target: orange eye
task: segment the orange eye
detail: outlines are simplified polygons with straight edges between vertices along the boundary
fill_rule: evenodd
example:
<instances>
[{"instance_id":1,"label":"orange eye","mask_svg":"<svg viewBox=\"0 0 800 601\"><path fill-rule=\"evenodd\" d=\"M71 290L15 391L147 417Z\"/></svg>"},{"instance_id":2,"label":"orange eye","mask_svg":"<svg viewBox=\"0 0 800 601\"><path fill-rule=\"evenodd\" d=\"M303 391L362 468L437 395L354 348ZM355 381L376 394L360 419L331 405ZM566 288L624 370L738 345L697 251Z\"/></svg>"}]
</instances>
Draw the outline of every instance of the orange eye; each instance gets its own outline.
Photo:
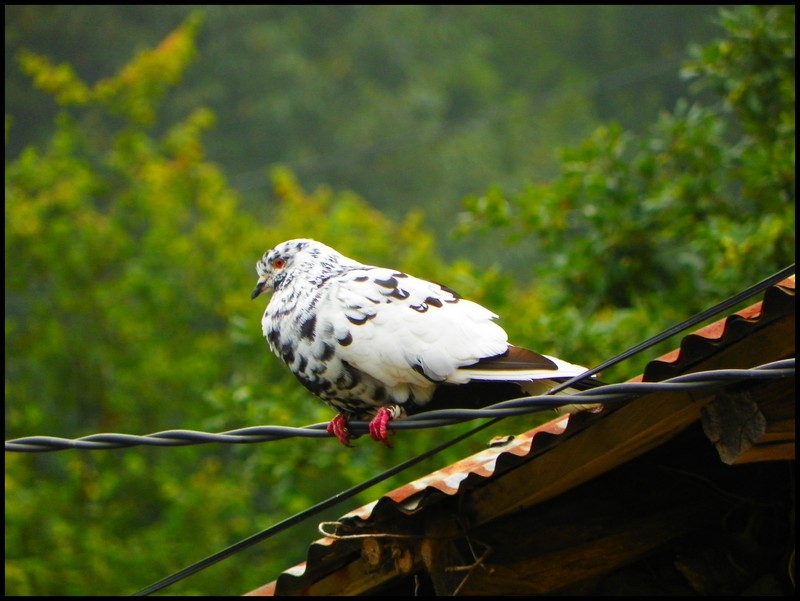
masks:
<instances>
[{"instance_id":1,"label":"orange eye","mask_svg":"<svg viewBox=\"0 0 800 601\"><path fill-rule=\"evenodd\" d=\"M286 263L285 259L279 257L273 260L272 263L273 268L277 270L283 269L285 267Z\"/></svg>"}]
</instances>

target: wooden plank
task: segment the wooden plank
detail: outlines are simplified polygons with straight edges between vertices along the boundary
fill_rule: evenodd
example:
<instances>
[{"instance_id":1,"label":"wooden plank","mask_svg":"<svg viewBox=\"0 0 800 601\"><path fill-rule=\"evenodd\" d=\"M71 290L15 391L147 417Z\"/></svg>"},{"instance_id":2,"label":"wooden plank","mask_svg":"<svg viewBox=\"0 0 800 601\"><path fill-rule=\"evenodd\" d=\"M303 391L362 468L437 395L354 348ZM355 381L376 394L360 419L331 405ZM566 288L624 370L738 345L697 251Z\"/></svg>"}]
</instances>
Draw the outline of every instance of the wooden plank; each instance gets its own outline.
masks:
<instances>
[{"instance_id":1,"label":"wooden plank","mask_svg":"<svg viewBox=\"0 0 800 601\"><path fill-rule=\"evenodd\" d=\"M301 591L294 591L293 595L324 596L354 596L368 593L384 585L397 577L410 574L420 568L422 561L414 549L419 537L413 535L398 535L399 538L382 537L379 533L372 537L357 537L361 544L361 554L351 562L329 573Z\"/></svg>"},{"instance_id":2,"label":"wooden plank","mask_svg":"<svg viewBox=\"0 0 800 601\"><path fill-rule=\"evenodd\" d=\"M476 526L542 502L593 478L662 444L679 433L687 426L700 418L700 409L715 398L716 391L697 391L693 393L658 393L642 397L606 415L600 415L598 420L581 431L570 434L568 429L563 440L545 453L493 480L490 485L476 489L465 496L463 508ZM691 372L727 368L748 368L794 355L794 315L774 321L755 331L744 340L732 344L693 366Z\"/></svg>"},{"instance_id":3,"label":"wooden plank","mask_svg":"<svg viewBox=\"0 0 800 601\"><path fill-rule=\"evenodd\" d=\"M387 566L383 569L377 569L370 565L362 558L357 558L356 560L326 575L302 591L293 591L293 595L306 596L353 596L367 593L384 584L398 576L400 572L392 567Z\"/></svg>"},{"instance_id":4,"label":"wooden plank","mask_svg":"<svg viewBox=\"0 0 800 601\"><path fill-rule=\"evenodd\" d=\"M550 499L662 444L699 418L700 408L714 398L712 394L694 396L689 394L657 393L642 398L604 417L589 428L561 441L538 460L530 461L495 480L488 486L477 489L467 496L462 506L474 525L479 525Z\"/></svg>"},{"instance_id":5,"label":"wooden plank","mask_svg":"<svg viewBox=\"0 0 800 601\"><path fill-rule=\"evenodd\" d=\"M573 517L560 525L565 532L571 528L585 528L582 532L569 531L573 543L561 549L551 544L559 530L548 530L548 522L531 523L528 531L545 540L547 547L527 556L518 546L518 555L495 563L496 555L476 560L457 547L454 539L424 539L402 562L376 561L373 553L365 552L333 570L303 590L292 590L292 594L347 595L371 593L398 577L425 567L428 571L449 570L438 575L440 585L460 594L541 593L556 590L570 570L581 570L582 577L591 578L594 571L624 562L693 523L693 503L675 502L675 514L669 508L637 521L629 515L618 515L619 524L598 520L591 502L582 501L587 514L582 516L580 502ZM485 486L459 491L457 518L470 533L494 533L492 553L509 541L521 541L531 546L538 541L525 537L520 521L539 514L539 506L535 512L520 512L571 490L667 442L700 418L700 410L714 399L717 391L702 391L691 393L656 393L588 420L584 428L573 428L519 466L486 481ZM794 314L772 322L692 366L691 371L749 367L794 355ZM794 414L781 404L773 406L773 414L762 440L751 449L753 456L766 452L783 458L794 457ZM603 535L588 539L585 532L601 523L608 529ZM628 498L615 489L611 498ZM689 516L679 513L683 510L691 511ZM500 523L512 524L504 530ZM556 567L567 565L567 572ZM445 565L437 566L446 557Z\"/></svg>"},{"instance_id":6,"label":"wooden plank","mask_svg":"<svg viewBox=\"0 0 800 601\"><path fill-rule=\"evenodd\" d=\"M689 477L682 470L661 467L671 458L659 454L658 458L624 466L612 474L584 485L526 512L505 517L467 533L474 547L492 549L484 563L473 570L462 584L459 595L552 594L598 578L630 563L670 542L715 522L736 499L720 496L707 482ZM712 449L706 448L702 459L697 452L689 459L674 465L683 466L697 458L699 463L716 462ZM682 436L680 445L690 440L696 448L703 444L701 432L694 430L690 436ZM703 470L704 474L713 480L714 476Z\"/></svg>"},{"instance_id":7,"label":"wooden plank","mask_svg":"<svg viewBox=\"0 0 800 601\"><path fill-rule=\"evenodd\" d=\"M764 444L755 446L739 456L732 462L732 465L740 465L748 463L771 461L795 461L795 441L793 440L780 443Z\"/></svg>"}]
</instances>

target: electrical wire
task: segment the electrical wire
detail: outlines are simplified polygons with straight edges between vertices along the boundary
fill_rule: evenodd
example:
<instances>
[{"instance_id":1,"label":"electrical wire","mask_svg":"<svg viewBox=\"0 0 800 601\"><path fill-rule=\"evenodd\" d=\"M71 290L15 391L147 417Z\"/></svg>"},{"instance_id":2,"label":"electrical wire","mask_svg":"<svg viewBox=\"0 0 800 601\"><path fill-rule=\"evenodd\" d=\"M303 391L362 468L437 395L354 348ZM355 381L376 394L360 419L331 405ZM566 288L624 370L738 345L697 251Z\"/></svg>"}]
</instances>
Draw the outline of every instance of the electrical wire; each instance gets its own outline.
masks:
<instances>
[{"instance_id":1,"label":"electrical wire","mask_svg":"<svg viewBox=\"0 0 800 601\"><path fill-rule=\"evenodd\" d=\"M139 445L158 446L182 446L215 442L219 443L242 444L265 442L297 436L309 438L327 438L326 424L319 423L299 428L284 426L255 426L215 434L190 430L169 430L141 436L130 434L94 434L75 439L61 438L53 436L33 436L6 441L5 448L7 452L37 452L60 451L70 449L99 450L128 448ZM789 277L795 272L795 263L708 309L673 326L595 367L567 381L548 392L548 396L554 395L578 382L627 359L728 309ZM559 405L598 402L614 402L615 398L587 400L579 395L568 395L558 394L558 401L551 399L536 399L543 405L549 402L548 409ZM430 411L391 424L398 429L447 425L447 422L430 423ZM368 432L366 423L353 421L348 427L355 436ZM490 417L493 407L477 410L485 413L480 417ZM602 386L604 394L615 394L606 386ZM618 387L624 384L613 384ZM419 422L427 422L424 426Z\"/></svg>"},{"instance_id":2,"label":"electrical wire","mask_svg":"<svg viewBox=\"0 0 800 601\"><path fill-rule=\"evenodd\" d=\"M563 404L546 395L511 400L496 404L491 408L494 418L447 442L408 460L366 481L315 505L291 517L205 558L135 593L134 596L144 596L163 589L210 566L292 527L309 518L344 501L456 444L508 416L530 411L530 403L536 404L538 410L552 408L554 404ZM704 388L715 387L746 379L783 378L794 376L794 359L787 359L744 370L720 370L692 373L661 382L641 383L630 383L603 386L567 396L586 402L589 397L594 403L601 399L606 402L613 396L614 400L628 400L633 397L656 391L670 390L683 392ZM460 410L443 410L420 414L392 423L400 429L409 429L412 422L417 422L417 427L433 427L442 425L440 419L429 419L432 414L462 417L468 416L473 420L476 413L485 418L485 410ZM606 394L602 390L613 387L618 391L613 395ZM540 403L544 398L548 403Z\"/></svg>"},{"instance_id":3,"label":"electrical wire","mask_svg":"<svg viewBox=\"0 0 800 601\"><path fill-rule=\"evenodd\" d=\"M620 402L659 390L684 391L723 386L740 380L794 377L794 359L778 361L749 369L727 369L687 374L659 382L640 382L605 385L572 395L562 394L554 398L555 393L662 341L706 319L779 282L794 273L794 264L752 287L622 353L599 366L564 383L544 396L526 397L498 403L484 409L472 410L461 409L431 411L394 422L392 428L435 427L481 417L493 417L490 420L453 439L303 511L183 569L137 592L137 596L153 593L202 570L257 543L267 539L327 509L336 505L465 439L508 416L550 409L564 404ZM268 426L247 428L216 434L184 430L167 431L143 437L117 434L98 434L74 440L52 437L30 437L6 441L6 451L40 452L75 448L92 449L125 448L139 444L166 446L179 446L209 442L250 443L277 439L292 435L327 437L326 424L316 424L302 428ZM366 422L351 422L349 426L355 434L366 433Z\"/></svg>"},{"instance_id":4,"label":"electrical wire","mask_svg":"<svg viewBox=\"0 0 800 601\"><path fill-rule=\"evenodd\" d=\"M290 528L298 524L306 519L347 500L381 482L435 455L480 431L499 420L491 420L422 454L405 461L364 482L325 500L266 529L240 541L134 593L133 596L145 596L163 589L176 582L192 575L222 560Z\"/></svg>"},{"instance_id":5,"label":"electrical wire","mask_svg":"<svg viewBox=\"0 0 800 601\"><path fill-rule=\"evenodd\" d=\"M510 417L538 412L573 404L611 404L629 400L637 396L663 391L687 391L719 386L746 379L791 378L794 374L794 358L777 362L749 369L734 369L699 372L680 376L660 382L621 383L605 385L571 394L528 396L502 402L478 409L448 409L423 412L392 422L392 429L404 430L447 426L477 419ZM142 436L116 433L97 434L75 439L46 436L34 436L6 441L5 446L7 452L47 452L73 449L94 450L107 450L125 448L141 445L152 446L182 446L213 443L234 444L249 444L275 441L293 437L327 438L326 423L320 423L302 427L256 426L219 433L211 433L189 430L171 430ZM368 422L352 421L347 426L355 436L368 433Z\"/></svg>"},{"instance_id":6,"label":"electrical wire","mask_svg":"<svg viewBox=\"0 0 800 601\"><path fill-rule=\"evenodd\" d=\"M697 314L630 348L609 360L565 382L552 390L549 394L555 394L579 381L598 373L631 357L696 325L733 307L743 301L777 284L795 273L795 264L793 263L761 281L738 293L722 301L716 305Z\"/></svg>"},{"instance_id":7,"label":"electrical wire","mask_svg":"<svg viewBox=\"0 0 800 601\"><path fill-rule=\"evenodd\" d=\"M172 430L141 436L126 434L96 434L76 439L70 439L48 436L37 436L14 439L5 442L5 451L10 452L45 452L71 449L100 450L127 448L139 445L158 446L183 446L195 444L216 443L244 444L266 442L295 436L321 438L329 437L326 424L320 423L303 427L269 426L249 427L216 434L187 430ZM532 404L539 403L539 408L532 407L528 412L570 404L612 402L619 399L613 398L587 400L592 393L588 391L574 395L558 394L558 401L551 396L652 346L686 330L730 308L752 296L780 282L795 272L794 263L749 288L686 320L673 326L601 364L567 381L547 393L549 398L526 397ZM431 423L431 411L393 422L393 427L401 429L447 425L448 422ZM365 434L369 429L364 422L353 421L347 425L354 435ZM483 412L479 417L491 417L490 412L498 407L493 406L478 410ZM614 394L607 385L593 390L604 390L603 394ZM611 386L629 386L626 384L616 384Z\"/></svg>"}]
</instances>

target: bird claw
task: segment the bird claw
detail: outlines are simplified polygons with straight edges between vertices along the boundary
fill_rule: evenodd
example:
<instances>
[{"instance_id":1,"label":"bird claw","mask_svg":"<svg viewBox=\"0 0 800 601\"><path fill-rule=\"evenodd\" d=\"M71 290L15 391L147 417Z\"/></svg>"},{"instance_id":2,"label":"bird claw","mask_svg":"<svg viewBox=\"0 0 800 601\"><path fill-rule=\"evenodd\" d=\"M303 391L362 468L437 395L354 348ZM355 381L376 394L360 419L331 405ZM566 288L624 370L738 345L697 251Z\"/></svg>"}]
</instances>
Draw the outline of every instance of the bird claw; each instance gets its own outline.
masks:
<instances>
[{"instance_id":1,"label":"bird claw","mask_svg":"<svg viewBox=\"0 0 800 601\"><path fill-rule=\"evenodd\" d=\"M373 419L369 422L369 430L371 438L376 441L383 443L386 447L391 447L389 436L390 432L388 428L389 422L400 418L406 414L401 407L397 405L391 405L389 406L380 408Z\"/></svg>"},{"instance_id":2,"label":"bird claw","mask_svg":"<svg viewBox=\"0 0 800 601\"><path fill-rule=\"evenodd\" d=\"M326 429L329 434L336 437L342 444L348 447L352 446L349 442L352 437L347 427L348 419L344 414L338 414L331 420Z\"/></svg>"},{"instance_id":3,"label":"bird claw","mask_svg":"<svg viewBox=\"0 0 800 601\"><path fill-rule=\"evenodd\" d=\"M390 405L390 406L379 408L375 416L369 423L369 432L372 439L381 443L390 448L389 436L391 433L388 428L389 421L399 419L405 416L405 411L398 405ZM337 414L329 423L326 429L329 435L336 437L343 445L351 447L350 440L355 438L350 432L347 426L349 417L344 414Z\"/></svg>"}]
</instances>

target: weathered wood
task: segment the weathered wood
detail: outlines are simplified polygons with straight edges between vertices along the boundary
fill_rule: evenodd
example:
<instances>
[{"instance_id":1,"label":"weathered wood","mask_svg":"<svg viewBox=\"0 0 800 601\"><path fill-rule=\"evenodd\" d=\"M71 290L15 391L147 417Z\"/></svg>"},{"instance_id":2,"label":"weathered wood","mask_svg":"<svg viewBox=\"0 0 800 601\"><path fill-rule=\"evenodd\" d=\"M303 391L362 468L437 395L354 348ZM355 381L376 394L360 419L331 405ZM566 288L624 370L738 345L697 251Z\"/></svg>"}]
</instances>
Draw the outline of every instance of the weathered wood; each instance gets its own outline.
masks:
<instances>
[{"instance_id":1,"label":"weathered wood","mask_svg":"<svg viewBox=\"0 0 800 601\"><path fill-rule=\"evenodd\" d=\"M531 510L495 521L468 533L475 543L492 551L483 567L474 569L459 591L463 595L552 594L599 577L633 561L675 539L717 521L734 501L720 497L714 490L678 471L661 470L647 463L631 468L625 467L613 475L581 486Z\"/></svg>"},{"instance_id":2,"label":"weathered wood","mask_svg":"<svg viewBox=\"0 0 800 601\"><path fill-rule=\"evenodd\" d=\"M680 580L681 594L716 594L718 584L696 576L712 569L699 549L720 549L711 561L726 559L724 532L713 533L734 503L739 514L752 495L754 512L766 507L765 516L780 516L764 530L781 533L779 554L791 549L794 541L789 516L792 488L777 459L794 459L794 381L783 380L727 387L734 395L746 392L743 412L730 423L723 393L723 432L745 425L747 444L734 443L733 463L770 460L764 467L723 465L697 423L703 408L718 400L719 389L686 393L665 392L649 395L602 414L572 417L566 431L533 437L533 452L503 463L498 456L497 470L460 487L400 516L377 513L358 531L376 536L358 541L359 553L337 541L319 558L308 557L312 568L289 590L298 595L412 594L416 585L438 594L578 594L602 590L592 586L622 577L649 553L678 553L678 545L701 543L695 556L666 561ZM682 373L731 368L746 368L795 355L793 298L777 298L783 309L768 311L770 317L761 322L760 304L731 322L720 321L683 340L681 360L650 363L647 373L663 378ZM387 530L422 537L412 541L380 539ZM772 557L772 573L786 575L785 566ZM473 469L468 462L452 466L453 470ZM738 490L717 494L734 481ZM774 548L761 547L760 557L774 553ZM722 575L724 581L732 583L734 574ZM755 523L754 513L748 515L747 524ZM711 339L716 331L725 343ZM687 462L676 469L673 460Z\"/></svg>"},{"instance_id":3,"label":"weathered wood","mask_svg":"<svg viewBox=\"0 0 800 601\"><path fill-rule=\"evenodd\" d=\"M593 423L589 428L561 441L547 452L545 461L530 461L493 481L491 486L482 487L468 495L464 502L465 513L478 525L540 503L554 497L658 446L698 419L700 408L714 398L710 393L700 396L670 393L658 393L641 398Z\"/></svg>"},{"instance_id":4,"label":"weathered wood","mask_svg":"<svg viewBox=\"0 0 800 601\"><path fill-rule=\"evenodd\" d=\"M303 590L294 592L295 595L314 596L353 596L368 593L398 577L409 574L421 567L421 562L409 546L400 546L389 543L385 551L388 561L383 561L375 565L370 558L363 555L338 569L329 573ZM375 539L367 539L380 545L385 544Z\"/></svg>"},{"instance_id":5,"label":"weathered wood","mask_svg":"<svg viewBox=\"0 0 800 601\"><path fill-rule=\"evenodd\" d=\"M682 431L686 426L700 419L700 410L715 398L717 391L698 391L693 393L658 393L642 397L606 415L601 415L595 423L579 432L573 433L546 452L544 460L534 459L492 481L491 486L486 486L468 494L464 500L465 509L477 525L540 503L593 478L662 444ZM753 357L764 363L781 359L794 354L794 336L787 336L787 327L794 324L794 315L774 321L751 333L746 339L735 342L692 366L691 372L728 368L753 368Z\"/></svg>"}]
</instances>

